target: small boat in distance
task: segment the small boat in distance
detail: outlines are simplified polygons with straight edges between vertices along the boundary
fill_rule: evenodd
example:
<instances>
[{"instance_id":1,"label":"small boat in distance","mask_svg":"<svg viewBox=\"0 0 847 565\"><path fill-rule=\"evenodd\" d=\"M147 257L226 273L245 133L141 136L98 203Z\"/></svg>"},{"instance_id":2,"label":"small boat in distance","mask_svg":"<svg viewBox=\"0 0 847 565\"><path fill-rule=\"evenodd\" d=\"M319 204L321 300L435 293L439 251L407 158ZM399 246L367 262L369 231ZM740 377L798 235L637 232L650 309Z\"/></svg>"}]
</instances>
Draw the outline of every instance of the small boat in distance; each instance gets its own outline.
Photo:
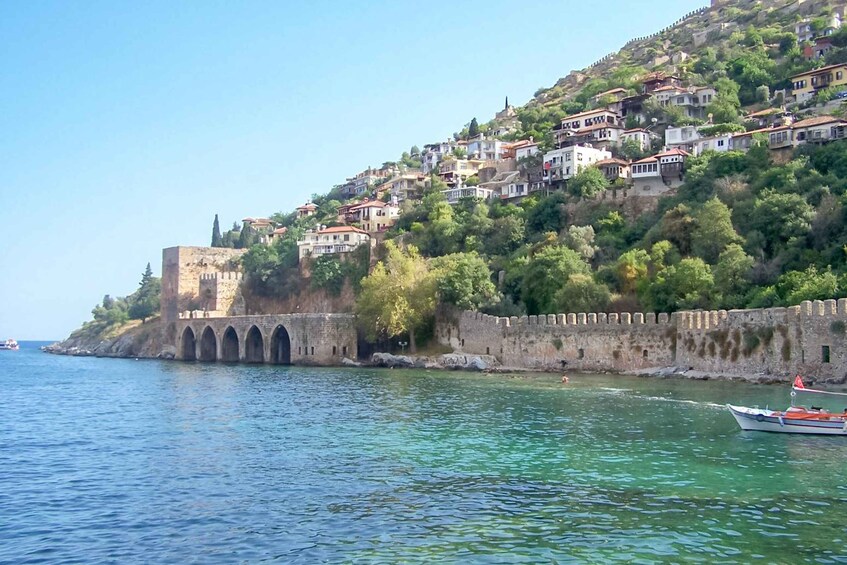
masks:
<instances>
[{"instance_id":1,"label":"small boat in distance","mask_svg":"<svg viewBox=\"0 0 847 565\"><path fill-rule=\"evenodd\" d=\"M4 342L0 342L0 350L19 350L19 344L13 339L8 339Z\"/></svg>"},{"instance_id":2,"label":"small boat in distance","mask_svg":"<svg viewBox=\"0 0 847 565\"><path fill-rule=\"evenodd\" d=\"M847 408L842 412L831 412L822 407L814 406L807 408L803 406L794 406L794 401L798 393L817 395L847 396L847 393L824 391L806 388L798 374L794 381L791 394L792 406L783 411L726 405L742 429L746 431L764 431L782 433L836 435L847 435Z\"/></svg>"}]
</instances>

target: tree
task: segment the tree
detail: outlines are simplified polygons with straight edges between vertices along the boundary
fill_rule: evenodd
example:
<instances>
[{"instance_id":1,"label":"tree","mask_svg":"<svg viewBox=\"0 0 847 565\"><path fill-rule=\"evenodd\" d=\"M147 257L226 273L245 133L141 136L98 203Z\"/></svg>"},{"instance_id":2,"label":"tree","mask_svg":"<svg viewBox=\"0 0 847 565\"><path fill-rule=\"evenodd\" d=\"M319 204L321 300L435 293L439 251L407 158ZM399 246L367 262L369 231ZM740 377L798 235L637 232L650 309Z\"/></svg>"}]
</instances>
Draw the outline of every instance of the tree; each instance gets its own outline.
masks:
<instances>
[{"instance_id":1,"label":"tree","mask_svg":"<svg viewBox=\"0 0 847 565\"><path fill-rule=\"evenodd\" d=\"M592 312L605 311L610 301L610 292L607 286L597 282L588 274L577 273L570 276L565 284L555 295L555 302L558 312Z\"/></svg>"},{"instance_id":2,"label":"tree","mask_svg":"<svg viewBox=\"0 0 847 565\"><path fill-rule=\"evenodd\" d=\"M568 188L571 194L584 198L592 198L606 190L609 186L609 181L599 168L591 166L583 169L568 181Z\"/></svg>"},{"instance_id":3,"label":"tree","mask_svg":"<svg viewBox=\"0 0 847 565\"><path fill-rule=\"evenodd\" d=\"M625 159L633 161L642 159L647 156L647 151L642 150L641 143L632 138L626 138L621 144L618 150L620 156Z\"/></svg>"},{"instance_id":4,"label":"tree","mask_svg":"<svg viewBox=\"0 0 847 565\"><path fill-rule=\"evenodd\" d=\"M659 272L650 288L650 306L657 311L674 311L679 309L704 308L710 306L710 297L714 284L714 279L709 265L699 258L685 258L679 264L670 266Z\"/></svg>"},{"instance_id":5,"label":"tree","mask_svg":"<svg viewBox=\"0 0 847 565\"><path fill-rule=\"evenodd\" d=\"M250 225L245 223L242 227L239 237L235 247L239 249L248 249L253 246L256 241L256 234Z\"/></svg>"},{"instance_id":6,"label":"tree","mask_svg":"<svg viewBox=\"0 0 847 565\"><path fill-rule=\"evenodd\" d=\"M416 157L420 156L421 152L418 146L417 145L413 145L410 149L409 153L412 157Z\"/></svg>"},{"instance_id":7,"label":"tree","mask_svg":"<svg viewBox=\"0 0 847 565\"><path fill-rule=\"evenodd\" d=\"M211 244L211 247L223 247L222 235L221 234L218 216L219 215L215 214L213 225Z\"/></svg>"},{"instance_id":8,"label":"tree","mask_svg":"<svg viewBox=\"0 0 847 565\"><path fill-rule=\"evenodd\" d=\"M436 282L425 261L413 246L409 246L405 253L390 240L385 243L388 257L383 261L378 262L371 274L362 280L360 294L356 302L355 310L365 336L371 340L377 340L380 336L395 337L408 333L411 353L416 352L416 334L433 316L436 303Z\"/></svg>"},{"instance_id":9,"label":"tree","mask_svg":"<svg viewBox=\"0 0 847 565\"><path fill-rule=\"evenodd\" d=\"M464 159L467 155L467 150L461 147L457 147L453 149L452 154L456 159Z\"/></svg>"},{"instance_id":10,"label":"tree","mask_svg":"<svg viewBox=\"0 0 847 565\"><path fill-rule=\"evenodd\" d=\"M731 220L731 212L727 206L717 198L713 197L702 206L694 215L695 225L691 232L692 252L710 264L714 264L723 250L729 245L743 241L741 237L736 233Z\"/></svg>"},{"instance_id":11,"label":"tree","mask_svg":"<svg viewBox=\"0 0 847 565\"><path fill-rule=\"evenodd\" d=\"M648 276L648 268L650 261L650 255L644 249L633 249L622 254L618 259L615 268L615 272L621 292L624 294L634 294L640 281L645 280Z\"/></svg>"},{"instance_id":12,"label":"tree","mask_svg":"<svg viewBox=\"0 0 847 565\"><path fill-rule=\"evenodd\" d=\"M159 311L160 304L161 282L159 278L153 277L151 266L148 262L137 291L130 298L130 305L128 313L131 319L141 319L143 324L150 317Z\"/></svg>"},{"instance_id":13,"label":"tree","mask_svg":"<svg viewBox=\"0 0 847 565\"><path fill-rule=\"evenodd\" d=\"M579 226L571 225L562 238L564 244L571 249L577 252L583 259L588 260L592 259L599 248L594 245L595 235L593 226Z\"/></svg>"},{"instance_id":14,"label":"tree","mask_svg":"<svg viewBox=\"0 0 847 565\"><path fill-rule=\"evenodd\" d=\"M484 260L475 252L469 253L458 253L444 256L433 260L432 265L439 297L441 302L451 304L465 310L478 310L484 305L490 303L496 295L496 288L491 280L490 272Z\"/></svg>"},{"instance_id":15,"label":"tree","mask_svg":"<svg viewBox=\"0 0 847 565\"><path fill-rule=\"evenodd\" d=\"M550 196L541 199L538 204L531 208L527 214L526 223L527 235L530 236L553 231L558 233L567 225L568 215L566 206L567 200L564 194L558 192Z\"/></svg>"},{"instance_id":16,"label":"tree","mask_svg":"<svg viewBox=\"0 0 847 565\"><path fill-rule=\"evenodd\" d=\"M311 283L314 288L324 289L331 295L336 296L340 295L344 285L345 275L340 259L336 254L325 254L318 257L314 262L311 269Z\"/></svg>"},{"instance_id":17,"label":"tree","mask_svg":"<svg viewBox=\"0 0 847 565\"><path fill-rule=\"evenodd\" d=\"M587 263L574 251L562 245L550 245L545 247L529 259L524 271L521 289L521 295L529 314L553 313L556 308L555 294L573 274L590 274L590 269Z\"/></svg>"},{"instance_id":18,"label":"tree","mask_svg":"<svg viewBox=\"0 0 847 565\"><path fill-rule=\"evenodd\" d=\"M468 136L472 138L479 135L479 126L476 118L474 117L471 121L468 130Z\"/></svg>"},{"instance_id":19,"label":"tree","mask_svg":"<svg viewBox=\"0 0 847 565\"><path fill-rule=\"evenodd\" d=\"M715 290L718 295L718 303L724 308L739 308L744 306L744 298L751 287L750 275L755 262L753 258L746 254L741 246L735 243L730 243L720 255L714 269Z\"/></svg>"},{"instance_id":20,"label":"tree","mask_svg":"<svg viewBox=\"0 0 847 565\"><path fill-rule=\"evenodd\" d=\"M759 198L754 201L754 213L750 219L749 224L750 228L759 231L765 238L765 251L773 253L783 244L794 238L804 236L809 233L814 215L814 210L799 194L783 194L769 189L762 192Z\"/></svg>"}]
</instances>

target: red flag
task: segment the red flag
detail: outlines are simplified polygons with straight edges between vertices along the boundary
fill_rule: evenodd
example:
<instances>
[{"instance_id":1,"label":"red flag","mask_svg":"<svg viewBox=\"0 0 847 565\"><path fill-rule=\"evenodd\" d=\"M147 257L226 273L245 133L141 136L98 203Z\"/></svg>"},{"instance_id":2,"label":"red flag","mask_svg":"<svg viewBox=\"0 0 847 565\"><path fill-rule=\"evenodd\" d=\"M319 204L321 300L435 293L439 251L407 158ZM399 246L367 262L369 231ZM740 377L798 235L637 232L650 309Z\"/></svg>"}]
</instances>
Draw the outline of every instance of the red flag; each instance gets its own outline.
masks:
<instances>
[{"instance_id":1,"label":"red flag","mask_svg":"<svg viewBox=\"0 0 847 565\"><path fill-rule=\"evenodd\" d=\"M800 389L804 389L805 387L802 380L801 376L798 373L795 378L793 385L794 388Z\"/></svg>"}]
</instances>

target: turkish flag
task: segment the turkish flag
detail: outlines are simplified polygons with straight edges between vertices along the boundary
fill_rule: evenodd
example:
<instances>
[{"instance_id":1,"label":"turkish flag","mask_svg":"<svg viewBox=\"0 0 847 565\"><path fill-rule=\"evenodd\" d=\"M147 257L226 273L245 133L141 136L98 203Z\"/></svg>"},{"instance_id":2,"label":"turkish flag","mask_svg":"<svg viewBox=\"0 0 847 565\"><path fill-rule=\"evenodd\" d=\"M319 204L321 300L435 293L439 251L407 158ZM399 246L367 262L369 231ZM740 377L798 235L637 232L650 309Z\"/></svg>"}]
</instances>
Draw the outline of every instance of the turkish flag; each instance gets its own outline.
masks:
<instances>
[{"instance_id":1,"label":"turkish flag","mask_svg":"<svg viewBox=\"0 0 847 565\"><path fill-rule=\"evenodd\" d=\"M796 375L793 385L794 388L803 389L805 388L804 384L800 375Z\"/></svg>"}]
</instances>

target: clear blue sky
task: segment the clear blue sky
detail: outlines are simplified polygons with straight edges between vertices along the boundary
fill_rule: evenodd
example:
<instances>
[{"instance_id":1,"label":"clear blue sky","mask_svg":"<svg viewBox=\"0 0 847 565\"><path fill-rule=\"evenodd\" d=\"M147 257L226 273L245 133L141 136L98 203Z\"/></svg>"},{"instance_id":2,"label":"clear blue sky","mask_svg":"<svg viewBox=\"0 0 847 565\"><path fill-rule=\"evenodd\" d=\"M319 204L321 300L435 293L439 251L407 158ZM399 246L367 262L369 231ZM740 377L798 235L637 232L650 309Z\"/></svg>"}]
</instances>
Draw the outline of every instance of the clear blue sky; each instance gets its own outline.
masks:
<instances>
[{"instance_id":1,"label":"clear blue sky","mask_svg":"<svg viewBox=\"0 0 847 565\"><path fill-rule=\"evenodd\" d=\"M0 4L0 338L60 339L90 317L90 310L106 293L121 297L134 291L148 260L159 275L163 246L208 244L215 212L225 228L241 218L289 210L364 168L398 158L401 151L445 138L476 116L483 123L502 107L506 94L515 105L525 103L536 90L614 50L630 38L657 31L685 13L706 4L705 0L609 0L605 2L391 2L61 1L8 0Z\"/></svg>"}]
</instances>

